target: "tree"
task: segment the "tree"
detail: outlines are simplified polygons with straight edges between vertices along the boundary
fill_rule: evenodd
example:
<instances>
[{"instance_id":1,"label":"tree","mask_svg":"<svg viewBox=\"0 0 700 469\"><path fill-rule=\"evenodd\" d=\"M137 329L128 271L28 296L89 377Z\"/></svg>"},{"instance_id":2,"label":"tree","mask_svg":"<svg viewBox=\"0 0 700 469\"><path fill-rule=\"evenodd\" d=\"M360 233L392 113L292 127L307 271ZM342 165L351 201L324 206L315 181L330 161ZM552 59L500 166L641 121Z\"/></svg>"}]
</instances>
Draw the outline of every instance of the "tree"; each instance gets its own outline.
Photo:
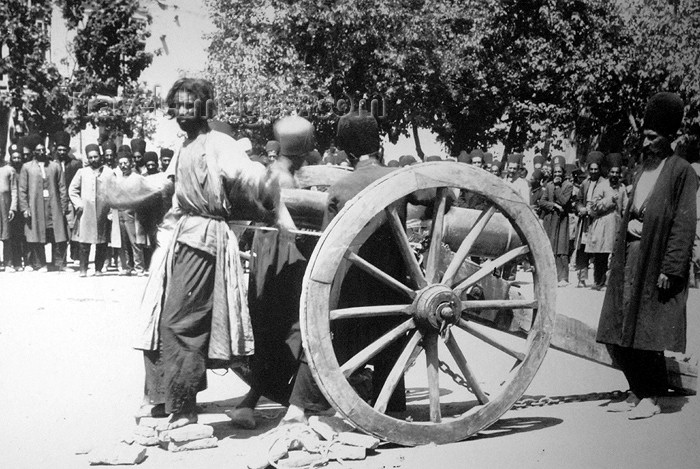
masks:
<instances>
[{"instance_id":1,"label":"tree","mask_svg":"<svg viewBox=\"0 0 700 469\"><path fill-rule=\"evenodd\" d=\"M155 101L151 92L137 82L141 72L151 64L153 55L145 50L145 41L150 35L149 26L153 20L149 14L140 11L138 0L58 0L68 27L77 31L73 44L76 67L66 83L73 102L73 106L68 116L69 127L74 131L85 128L88 124L101 128L101 139L112 138L120 134L132 135L134 131L141 136L148 136L153 130L153 123L147 119ZM100 105L99 95L107 105Z\"/></svg>"},{"instance_id":2,"label":"tree","mask_svg":"<svg viewBox=\"0 0 700 469\"><path fill-rule=\"evenodd\" d=\"M9 53L0 59L0 74L7 76L8 92L0 97L0 108L4 109L3 116L10 107L24 111L24 116L30 131L40 130L49 132L63 127L63 111L69 104L69 99L62 91L63 80L56 67L46 61L46 52L51 44L47 29L51 19L51 3L47 1L5 0L0 7L0 41L6 46ZM7 134L3 125L3 137Z\"/></svg>"}]
</instances>

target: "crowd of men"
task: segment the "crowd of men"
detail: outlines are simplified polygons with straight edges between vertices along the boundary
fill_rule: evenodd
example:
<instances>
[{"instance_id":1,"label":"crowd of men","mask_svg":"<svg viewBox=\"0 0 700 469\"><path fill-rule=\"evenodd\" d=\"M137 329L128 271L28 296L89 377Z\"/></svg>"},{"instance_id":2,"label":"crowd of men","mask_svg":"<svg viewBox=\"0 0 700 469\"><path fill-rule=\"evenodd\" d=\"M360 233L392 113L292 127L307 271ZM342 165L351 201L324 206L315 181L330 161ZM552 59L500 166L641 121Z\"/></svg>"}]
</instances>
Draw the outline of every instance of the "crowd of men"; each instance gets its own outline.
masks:
<instances>
[{"instance_id":1,"label":"crowd of men","mask_svg":"<svg viewBox=\"0 0 700 469\"><path fill-rule=\"evenodd\" d=\"M94 244L94 275L100 275L108 269L118 270L123 275L146 276L152 250L155 245L155 229L133 209L118 210L107 204L106 179L111 176L119 178L161 178L175 153L167 148L160 148L160 157L154 151L146 151L146 141L139 138L132 139L129 145L116 146L112 141L86 145L83 159L71 154L70 135L61 130L52 135L47 146L46 139L39 134L20 137L8 147L8 162L3 156L0 168L0 205L2 212L0 219L0 239L3 243L3 260L0 269L8 272L29 271L46 272L50 270L64 273L70 260L78 264L80 276L86 277L91 250ZM44 247L51 243L51 260L47 261Z\"/></svg>"},{"instance_id":2,"label":"crowd of men","mask_svg":"<svg viewBox=\"0 0 700 469\"><path fill-rule=\"evenodd\" d=\"M63 272L68 256L78 261L80 276L87 276L90 247L95 244L95 276L117 263L122 274L150 275L142 304L144 328L137 348L144 351L146 378L142 415L170 415L169 429L196 422L196 394L206 387L206 366L251 353L255 344L250 392L230 417L236 425L255 427L253 409L261 395L290 406L285 421L302 422L309 411L321 412L330 408L304 361L299 326L299 298L302 275L312 247L290 235L297 227L280 198L280 188L296 188L294 175L303 165L324 164L348 166L354 170L329 188L324 227L355 194L393 169L418 162L408 154L385 164L376 119L365 113L343 116L338 123L337 143L322 155L315 149L313 124L298 116L283 118L274 125L276 140L267 143L264 155L254 156L249 141L235 139L210 127L211 115L201 104L214 99L213 86L205 80L181 79L171 88L166 101L187 137L177 155L164 147L159 156L137 138L118 148L111 142L86 145L84 163L70 155L70 136L62 131L52 136L50 155L41 136L32 134L9 146L9 164L0 167L0 230L6 270L47 271L44 246L51 242L52 268ZM581 168L567 164L563 157L535 156L529 178L520 153L507 154L502 161L478 149L449 158L501 177L540 216L555 255L559 287L569 285L569 261L573 259L579 287L587 287L589 264L593 265L592 289L601 290L608 285L598 340L607 344L630 382L633 395L620 408L637 411L630 418L646 418L659 412L656 399L662 391L663 351L685 349L685 307L693 239L697 240L697 178L687 162L674 154L671 145L684 113L679 97L663 93L651 100L645 118L644 156L628 163L619 155L591 151ZM141 219L139 211L113 201L119 198L108 191L116 185L170 197L178 215L169 228ZM240 286L244 281L237 236L227 222L244 216L276 226L280 232L256 232L251 249L256 252L247 289ZM347 358L393 323L380 321L368 329L335 327L336 354ZM345 308L358 304L358 294L368 295L361 302L391 301L391 291L373 290L362 272L349 271L345 280L356 287L341 290L339 301ZM402 265L380 229L365 243L363 256L389 271ZM376 399L398 348L376 358L374 382L366 399ZM482 208L487 199L463 190L454 203L469 208ZM401 382L388 404L388 410L406 408ZM650 306L667 312L665 326L649 310ZM504 278L514 278L516 264L503 267ZM140 183L152 177L152 189ZM643 368L653 361L652 372Z\"/></svg>"}]
</instances>

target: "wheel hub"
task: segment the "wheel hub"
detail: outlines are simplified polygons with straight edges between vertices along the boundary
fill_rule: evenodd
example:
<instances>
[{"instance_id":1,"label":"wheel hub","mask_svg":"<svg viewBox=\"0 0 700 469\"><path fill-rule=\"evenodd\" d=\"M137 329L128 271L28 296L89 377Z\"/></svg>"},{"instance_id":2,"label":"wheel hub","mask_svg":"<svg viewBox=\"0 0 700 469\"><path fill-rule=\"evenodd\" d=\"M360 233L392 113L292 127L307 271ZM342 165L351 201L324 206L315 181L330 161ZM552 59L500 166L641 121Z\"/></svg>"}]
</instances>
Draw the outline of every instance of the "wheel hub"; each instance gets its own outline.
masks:
<instances>
[{"instance_id":1,"label":"wheel hub","mask_svg":"<svg viewBox=\"0 0 700 469\"><path fill-rule=\"evenodd\" d=\"M435 284L426 287L419 291L412 305L412 315L417 326L423 330L427 329L442 330L445 325L451 325L456 323L461 318L461 302L451 289L445 285L439 284Z\"/></svg>"}]
</instances>

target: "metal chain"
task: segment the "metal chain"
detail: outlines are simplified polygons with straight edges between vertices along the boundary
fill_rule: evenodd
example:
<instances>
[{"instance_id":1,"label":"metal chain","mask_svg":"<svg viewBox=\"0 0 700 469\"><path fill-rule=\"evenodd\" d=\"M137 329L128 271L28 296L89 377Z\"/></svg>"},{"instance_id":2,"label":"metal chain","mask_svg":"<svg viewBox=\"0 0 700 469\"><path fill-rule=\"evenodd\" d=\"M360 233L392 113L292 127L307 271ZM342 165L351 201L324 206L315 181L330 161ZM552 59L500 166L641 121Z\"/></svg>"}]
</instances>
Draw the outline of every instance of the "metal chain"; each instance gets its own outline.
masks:
<instances>
[{"instance_id":1,"label":"metal chain","mask_svg":"<svg viewBox=\"0 0 700 469\"><path fill-rule=\"evenodd\" d=\"M628 396L629 391L616 390L607 392L595 392L583 394L552 396L524 397L520 399L512 406L511 410L518 410L533 407L542 407L548 405L555 405L567 403L606 400L620 400L624 399ZM452 370L446 362L439 361L439 369L450 377L457 384L466 388L473 393L472 389L464 378Z\"/></svg>"},{"instance_id":2,"label":"metal chain","mask_svg":"<svg viewBox=\"0 0 700 469\"><path fill-rule=\"evenodd\" d=\"M532 407L541 407L547 405L556 405L566 403L605 400L622 400L628 396L629 391L616 390L608 392L595 392L583 394L556 396L548 396L521 398L512 406L511 410L517 410Z\"/></svg>"}]
</instances>

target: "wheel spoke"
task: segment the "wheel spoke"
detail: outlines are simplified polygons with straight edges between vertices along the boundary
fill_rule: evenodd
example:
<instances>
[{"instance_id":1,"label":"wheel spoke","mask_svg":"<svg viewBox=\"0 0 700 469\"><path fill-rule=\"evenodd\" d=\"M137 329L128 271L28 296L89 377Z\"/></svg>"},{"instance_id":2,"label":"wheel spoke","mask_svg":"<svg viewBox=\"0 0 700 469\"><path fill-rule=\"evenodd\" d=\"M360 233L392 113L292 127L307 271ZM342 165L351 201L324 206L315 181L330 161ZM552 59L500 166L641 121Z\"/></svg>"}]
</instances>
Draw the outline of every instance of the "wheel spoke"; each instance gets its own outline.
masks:
<instances>
[{"instance_id":1,"label":"wheel spoke","mask_svg":"<svg viewBox=\"0 0 700 469\"><path fill-rule=\"evenodd\" d=\"M534 309L538 307L538 300L477 300L473 301L462 301L462 311L473 310L496 309Z\"/></svg>"},{"instance_id":2,"label":"wheel spoke","mask_svg":"<svg viewBox=\"0 0 700 469\"><path fill-rule=\"evenodd\" d=\"M426 278L429 283L436 283L438 280L437 276L441 259L440 253L443 238L445 210L448 188L442 187L438 189L434 209L431 232L431 238L429 252L426 261Z\"/></svg>"},{"instance_id":3,"label":"wheel spoke","mask_svg":"<svg viewBox=\"0 0 700 469\"><path fill-rule=\"evenodd\" d=\"M428 385L429 396L430 418L431 422L436 423L441 422L440 398L439 377L439 362L437 345L438 343L438 334L434 332L430 332L424 337L423 344L426 354Z\"/></svg>"},{"instance_id":4,"label":"wheel spoke","mask_svg":"<svg viewBox=\"0 0 700 469\"><path fill-rule=\"evenodd\" d=\"M392 277L356 254L348 250L346 253L345 258L347 259L355 265L392 288L407 295L412 299L416 297L416 292Z\"/></svg>"},{"instance_id":5,"label":"wheel spoke","mask_svg":"<svg viewBox=\"0 0 700 469\"><path fill-rule=\"evenodd\" d=\"M388 346L405 334L407 332L416 327L412 317L388 332L370 344L359 352L349 360L343 364L340 368L346 378L349 376Z\"/></svg>"},{"instance_id":6,"label":"wheel spoke","mask_svg":"<svg viewBox=\"0 0 700 469\"><path fill-rule=\"evenodd\" d=\"M409 273L414 282L414 286L419 289L425 287L427 284L425 277L409 243L408 237L399 216L395 206L391 206L386 209L388 220L402 256L408 267Z\"/></svg>"},{"instance_id":7,"label":"wheel spoke","mask_svg":"<svg viewBox=\"0 0 700 469\"><path fill-rule=\"evenodd\" d=\"M388 403L400 380L407 368L423 349L419 343L422 337L420 331L416 330L412 335L386 379L381 391L374 405L374 409L378 412L385 413Z\"/></svg>"},{"instance_id":8,"label":"wheel spoke","mask_svg":"<svg viewBox=\"0 0 700 469\"><path fill-rule=\"evenodd\" d=\"M329 320L357 318L371 318L376 317L402 315L409 314L410 305L406 304L401 305L391 305L369 306L334 309L330 311Z\"/></svg>"},{"instance_id":9,"label":"wheel spoke","mask_svg":"<svg viewBox=\"0 0 700 469\"><path fill-rule=\"evenodd\" d=\"M490 220L496 211L495 206L491 206L487 210L482 212L472 228L464 239L454 257L447 268L441 282L447 285L451 285L455 276L469 254L476 240L483 231Z\"/></svg>"},{"instance_id":10,"label":"wheel spoke","mask_svg":"<svg viewBox=\"0 0 700 469\"><path fill-rule=\"evenodd\" d=\"M482 405L487 403L489 399L481 388L474 374L468 364L462 352L452 334L449 334L445 344L453 357L458 367L464 376L472 391Z\"/></svg>"},{"instance_id":11,"label":"wheel spoke","mask_svg":"<svg viewBox=\"0 0 700 469\"><path fill-rule=\"evenodd\" d=\"M521 246L510 251L493 260L488 261L481 265L480 269L469 277L457 285L454 289L455 294L459 295L460 297L462 292L493 272L493 270L498 268L518 257L529 252L529 246Z\"/></svg>"},{"instance_id":12,"label":"wheel spoke","mask_svg":"<svg viewBox=\"0 0 700 469\"><path fill-rule=\"evenodd\" d=\"M493 334L490 332L490 328L461 318L456 325L462 329L481 340L521 362L525 359L526 354L506 344Z\"/></svg>"}]
</instances>

